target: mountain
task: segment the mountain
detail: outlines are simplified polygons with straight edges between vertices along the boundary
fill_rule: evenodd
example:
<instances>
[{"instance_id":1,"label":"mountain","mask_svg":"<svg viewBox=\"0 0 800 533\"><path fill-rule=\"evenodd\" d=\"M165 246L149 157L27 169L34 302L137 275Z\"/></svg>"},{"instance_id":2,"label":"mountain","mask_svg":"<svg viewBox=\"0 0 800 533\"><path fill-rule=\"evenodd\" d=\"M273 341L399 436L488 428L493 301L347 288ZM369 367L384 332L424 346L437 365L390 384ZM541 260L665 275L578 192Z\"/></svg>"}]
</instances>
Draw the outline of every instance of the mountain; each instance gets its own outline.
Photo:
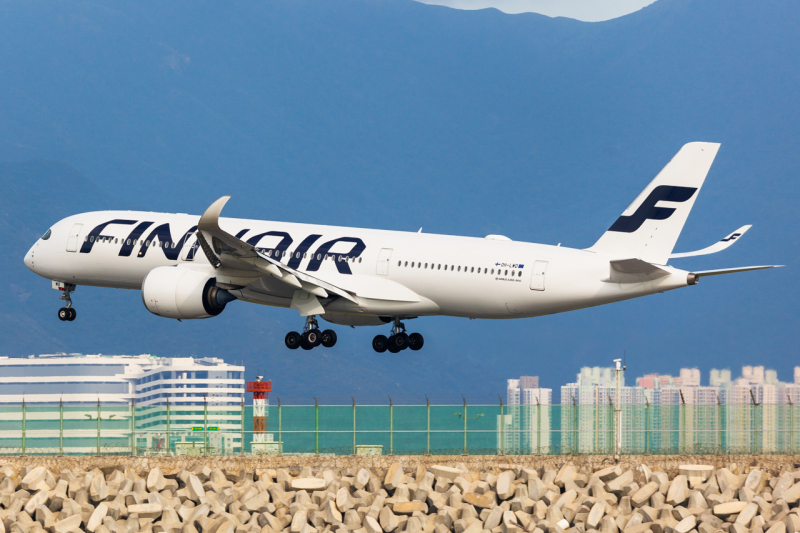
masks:
<instances>
[{"instance_id":1,"label":"mountain","mask_svg":"<svg viewBox=\"0 0 800 533\"><path fill-rule=\"evenodd\" d=\"M214 356L246 363L249 375L264 373L282 397L384 402L385 398L442 401L493 401L509 378L531 373L556 390L584 365L606 365L626 350L630 377L649 372L676 373L681 364L702 369L765 363L786 379L798 357L792 333L800 327L797 305L798 193L800 106L795 95L800 75L800 4L787 0L756 4L739 0L661 0L631 15L601 23L483 11L460 11L403 0L303 0L266 3L118 2L7 3L0 6L0 187L4 284L0 354L15 356L52 351ZM286 331L301 328L301 319L292 311L233 304L215 320L175 323L147 314L137 292L79 288L74 296L78 320L67 324L56 321L57 293L22 266L21 258L39 234L59 218L80 211L111 208L200 213L218 196L232 194L225 215L479 236L502 233L513 239L588 248L687 141L719 141L723 145L677 247L679 252L705 247L746 222L755 226L739 244L717 256L676 261L677 267L705 269L765 263L789 264L782 270L706 279L697 287L600 308L522 321L470 321L445 318L419 319L408 324L426 336L425 351L394 356L373 353L368 343L378 328L339 329L339 344L330 351L290 352L281 345Z\"/></svg>"}]
</instances>

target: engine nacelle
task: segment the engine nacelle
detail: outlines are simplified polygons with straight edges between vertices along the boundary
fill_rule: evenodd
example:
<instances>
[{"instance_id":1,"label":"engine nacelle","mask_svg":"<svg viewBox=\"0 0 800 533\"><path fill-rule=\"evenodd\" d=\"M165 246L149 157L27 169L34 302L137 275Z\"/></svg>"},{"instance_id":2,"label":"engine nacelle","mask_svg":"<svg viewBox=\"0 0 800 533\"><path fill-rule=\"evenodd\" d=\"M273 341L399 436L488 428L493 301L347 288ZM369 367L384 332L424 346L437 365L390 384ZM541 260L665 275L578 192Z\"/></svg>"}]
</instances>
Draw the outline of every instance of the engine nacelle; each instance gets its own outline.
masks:
<instances>
[{"instance_id":1,"label":"engine nacelle","mask_svg":"<svg viewBox=\"0 0 800 533\"><path fill-rule=\"evenodd\" d=\"M142 300L148 310L152 313L162 317L177 319L201 319L219 315L224 309L227 303L236 298L227 291L216 286L216 279L208 273L183 267L158 267L149 272L142 283Z\"/></svg>"}]
</instances>

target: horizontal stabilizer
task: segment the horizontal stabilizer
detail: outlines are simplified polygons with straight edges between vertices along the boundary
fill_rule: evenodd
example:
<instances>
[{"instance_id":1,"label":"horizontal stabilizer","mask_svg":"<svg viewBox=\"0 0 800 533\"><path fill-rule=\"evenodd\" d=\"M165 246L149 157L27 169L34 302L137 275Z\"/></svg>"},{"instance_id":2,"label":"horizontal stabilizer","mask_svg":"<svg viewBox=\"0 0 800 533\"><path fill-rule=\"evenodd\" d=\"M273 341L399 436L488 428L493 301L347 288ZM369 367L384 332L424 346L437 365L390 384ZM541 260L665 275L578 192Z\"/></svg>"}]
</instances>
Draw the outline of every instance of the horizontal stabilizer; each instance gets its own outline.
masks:
<instances>
[{"instance_id":1,"label":"horizontal stabilizer","mask_svg":"<svg viewBox=\"0 0 800 533\"><path fill-rule=\"evenodd\" d=\"M725 269L712 270L693 272L689 275L698 278L702 277L734 273L758 270L783 267L785 265L767 265L763 266L753 266Z\"/></svg>"},{"instance_id":2,"label":"horizontal stabilizer","mask_svg":"<svg viewBox=\"0 0 800 533\"><path fill-rule=\"evenodd\" d=\"M724 238L716 243L706 248L697 251L673 254L670 255L670 259L689 257L705 255L716 253L726 249L732 245L753 226L751 225L745 225L728 235Z\"/></svg>"},{"instance_id":3,"label":"horizontal stabilizer","mask_svg":"<svg viewBox=\"0 0 800 533\"><path fill-rule=\"evenodd\" d=\"M653 280L670 275L670 272L658 266L640 259L633 258L610 261L610 271L609 282L616 283L639 283Z\"/></svg>"}]
</instances>

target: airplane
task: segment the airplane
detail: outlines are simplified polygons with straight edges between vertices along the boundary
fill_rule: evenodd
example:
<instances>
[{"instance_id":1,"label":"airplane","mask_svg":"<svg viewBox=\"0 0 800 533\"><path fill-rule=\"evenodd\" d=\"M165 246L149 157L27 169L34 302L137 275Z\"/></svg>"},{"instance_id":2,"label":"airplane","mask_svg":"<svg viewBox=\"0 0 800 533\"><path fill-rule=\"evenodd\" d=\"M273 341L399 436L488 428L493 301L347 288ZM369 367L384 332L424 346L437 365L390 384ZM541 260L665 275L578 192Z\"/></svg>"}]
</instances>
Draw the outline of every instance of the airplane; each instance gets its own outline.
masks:
<instances>
[{"instance_id":1,"label":"airplane","mask_svg":"<svg viewBox=\"0 0 800 533\"><path fill-rule=\"evenodd\" d=\"M674 247L718 151L720 144L696 142L685 145L591 248L581 249L514 241L498 234L480 238L241 219L219 217L229 197L219 198L201 215L122 211L102 211L73 215L54 224L28 251L23 262L33 272L52 281L66 305L57 311L60 321L73 321L77 316L70 297L78 285L140 290L144 305L153 315L180 320L216 317L234 300L293 309L306 319L301 332L288 332L284 344L291 349L335 346L338 337L332 329L321 331L316 317L341 326L390 326L389 336L377 334L371 344L376 352L422 349L425 340L420 333L406 333L405 320L440 315L478 319L527 318L587 308L695 285L703 277L770 268L783 265L750 266L717 270L687 271L668 265L668 260L716 253L733 245L751 226L744 226L708 248L692 252L672 254Z\"/></svg>"}]
</instances>

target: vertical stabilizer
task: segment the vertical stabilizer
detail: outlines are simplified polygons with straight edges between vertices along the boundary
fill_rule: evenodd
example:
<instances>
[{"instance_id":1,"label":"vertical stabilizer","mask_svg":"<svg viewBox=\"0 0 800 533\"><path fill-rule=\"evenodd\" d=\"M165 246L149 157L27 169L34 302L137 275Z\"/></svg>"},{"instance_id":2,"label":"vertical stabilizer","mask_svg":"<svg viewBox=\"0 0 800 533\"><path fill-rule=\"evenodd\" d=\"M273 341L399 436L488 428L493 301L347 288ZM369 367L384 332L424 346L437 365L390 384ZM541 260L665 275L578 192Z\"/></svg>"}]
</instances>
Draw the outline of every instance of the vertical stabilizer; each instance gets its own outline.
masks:
<instances>
[{"instance_id":1,"label":"vertical stabilizer","mask_svg":"<svg viewBox=\"0 0 800 533\"><path fill-rule=\"evenodd\" d=\"M589 250L619 259L636 258L655 264L666 264L692 208L720 146L716 143L695 142L684 145L681 149L637 198Z\"/></svg>"}]
</instances>

